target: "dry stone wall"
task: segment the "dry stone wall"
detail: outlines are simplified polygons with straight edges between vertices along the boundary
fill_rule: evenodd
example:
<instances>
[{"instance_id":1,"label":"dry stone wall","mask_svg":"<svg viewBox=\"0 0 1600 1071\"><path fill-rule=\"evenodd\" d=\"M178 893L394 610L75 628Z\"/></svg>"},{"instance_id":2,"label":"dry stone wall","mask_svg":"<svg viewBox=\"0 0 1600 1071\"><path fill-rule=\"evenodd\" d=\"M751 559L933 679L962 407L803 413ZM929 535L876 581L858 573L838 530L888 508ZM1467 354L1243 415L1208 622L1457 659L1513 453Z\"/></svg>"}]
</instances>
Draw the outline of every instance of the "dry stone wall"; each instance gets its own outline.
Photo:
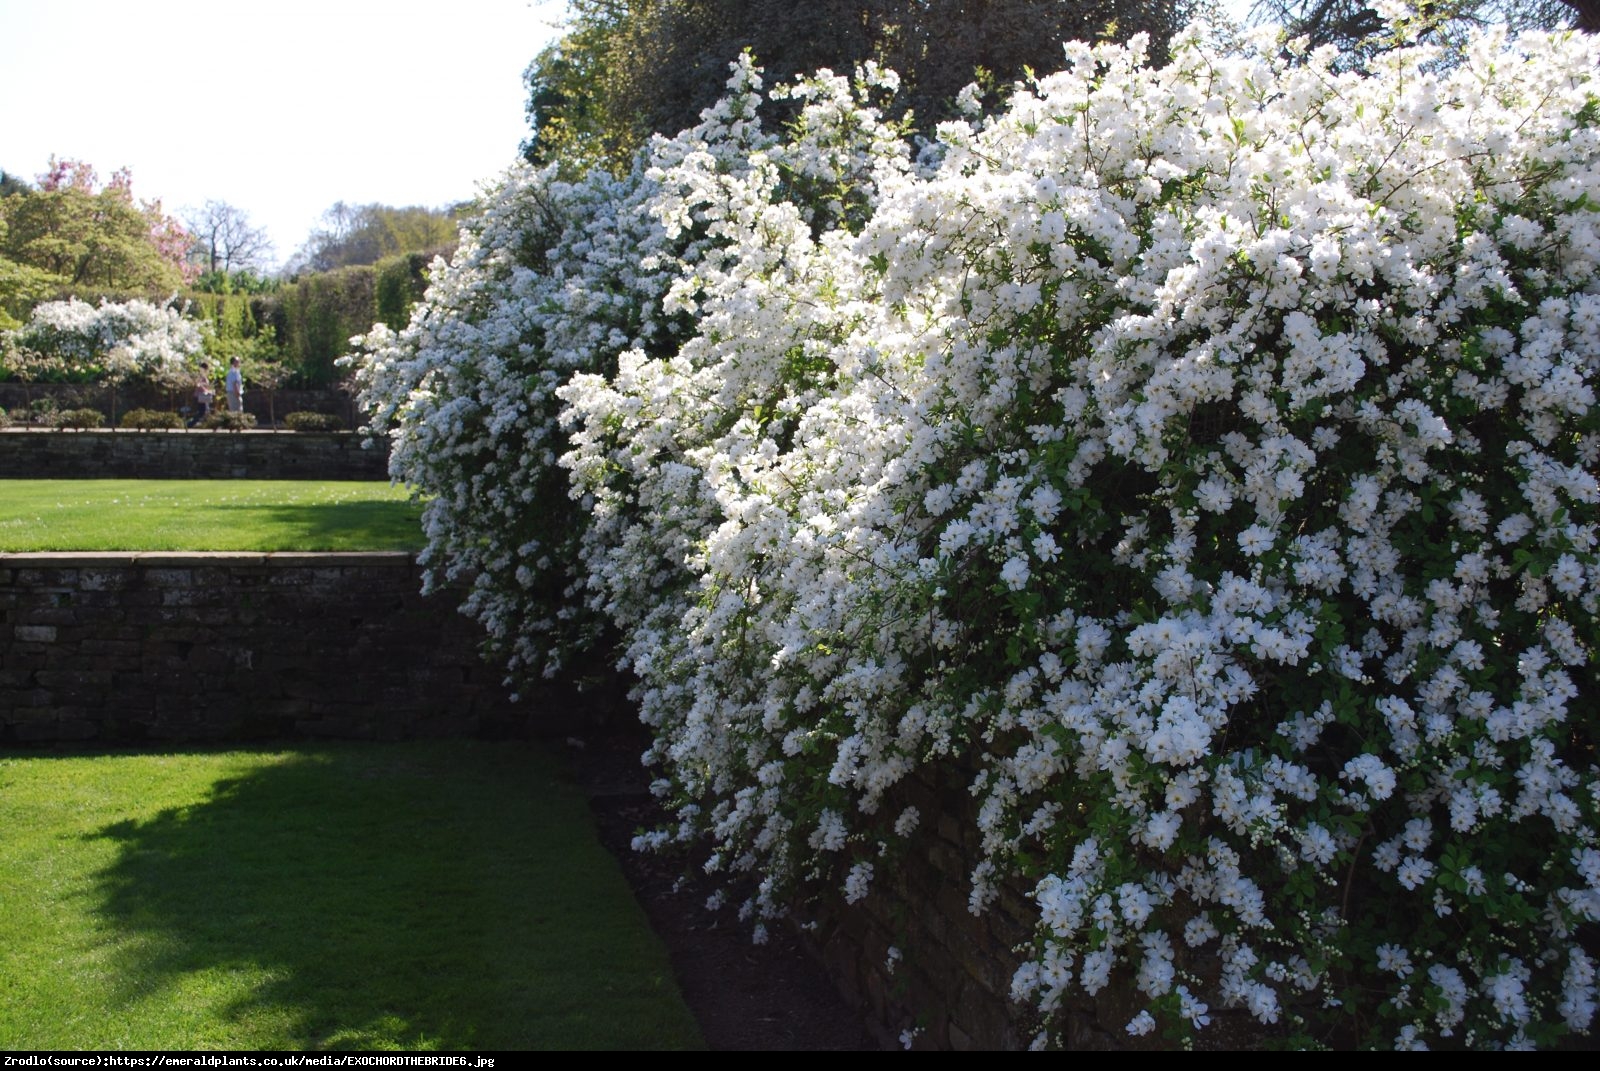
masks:
<instances>
[{"instance_id":1,"label":"dry stone wall","mask_svg":"<svg viewBox=\"0 0 1600 1071\"><path fill-rule=\"evenodd\" d=\"M135 408L176 411L189 404L189 391L173 391L146 384L125 384L114 393L107 384L78 384L32 383L10 380L0 383L0 406L18 420L25 419L31 405L37 403L52 404L56 409L94 408L109 418L113 412L121 414ZM286 414L297 411L314 411L338 416L352 428L356 426L361 415L350 392L338 389L280 389L270 393L252 386L244 392L243 408L264 423L282 419Z\"/></svg>"},{"instance_id":2,"label":"dry stone wall","mask_svg":"<svg viewBox=\"0 0 1600 1071\"><path fill-rule=\"evenodd\" d=\"M837 900L820 907L820 924L810 931L810 940L845 995L866 1007L873 1023L882 1024L885 1044L901 1044L901 1030L915 1048L965 1051L1025 1048L1030 1038L1027 1012L1009 1000L1010 981L1021 959L1016 952L1030 937L1038 912L1016 887L1002 887L998 900L979 916L967 909L971 870L981 856L973 801L968 789L971 778L952 768L924 766L901 784L887 811L914 804L924 819L912 849L877 866L869 894L853 906Z\"/></svg>"},{"instance_id":3,"label":"dry stone wall","mask_svg":"<svg viewBox=\"0 0 1600 1071\"><path fill-rule=\"evenodd\" d=\"M950 764L921 766L893 791L882 809L891 814L914 804L923 820L905 852L878 864L867 896L850 906L839 897L805 908L806 938L846 997L862 1005L885 1046L961 1051L1026 1049L1044 1026L1032 1009L1010 1000L1011 981L1018 967L1032 956L1031 941L1040 915L1023 879L1001 884L996 899L976 916L968 909L972 870L983 856L976 803L970 789L977 769ZM1158 1034L1132 1038L1124 1027L1148 1002L1124 975L1092 996L1073 993L1047 1024L1057 1043L1071 1051L1163 1051L1172 1042ZM1196 1048L1226 1050L1261 1048L1267 1034L1242 1009L1211 1009L1212 1024L1197 1038ZM1214 978L1220 967L1214 955L1178 950L1183 970Z\"/></svg>"},{"instance_id":4,"label":"dry stone wall","mask_svg":"<svg viewBox=\"0 0 1600 1071\"><path fill-rule=\"evenodd\" d=\"M73 741L118 744L158 741L326 737L374 739L459 735L519 735L568 729L540 697L513 704L501 685L500 674L478 657L479 627L456 612L460 591L422 596L419 570L410 554L62 553L0 555L0 747Z\"/></svg>"},{"instance_id":5,"label":"dry stone wall","mask_svg":"<svg viewBox=\"0 0 1600 1071\"><path fill-rule=\"evenodd\" d=\"M364 437L354 432L319 433L263 431L161 430L143 431L11 429L0 430L0 479L150 478L155 479L307 479L376 480L387 479L387 451L363 446Z\"/></svg>"}]
</instances>

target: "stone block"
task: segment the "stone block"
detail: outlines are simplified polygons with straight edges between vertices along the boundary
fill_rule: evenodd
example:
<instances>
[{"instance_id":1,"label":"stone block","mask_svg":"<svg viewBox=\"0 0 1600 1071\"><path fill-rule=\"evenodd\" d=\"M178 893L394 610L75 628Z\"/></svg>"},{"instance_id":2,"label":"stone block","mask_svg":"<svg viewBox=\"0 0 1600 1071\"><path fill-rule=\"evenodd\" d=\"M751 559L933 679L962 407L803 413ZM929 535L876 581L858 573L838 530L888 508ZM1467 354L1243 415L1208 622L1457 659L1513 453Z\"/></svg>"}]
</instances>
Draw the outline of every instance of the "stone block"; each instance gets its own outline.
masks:
<instances>
[{"instance_id":1,"label":"stone block","mask_svg":"<svg viewBox=\"0 0 1600 1071\"><path fill-rule=\"evenodd\" d=\"M53 597L49 604L36 604L19 608L12 614L12 620L19 624L65 626L75 624L78 618L77 611L65 602L71 597L67 592Z\"/></svg>"},{"instance_id":2,"label":"stone block","mask_svg":"<svg viewBox=\"0 0 1600 1071\"><path fill-rule=\"evenodd\" d=\"M58 721L53 717L46 721L13 723L11 727L11 735L16 742L29 744L54 742L60 739Z\"/></svg>"},{"instance_id":3,"label":"stone block","mask_svg":"<svg viewBox=\"0 0 1600 1071\"><path fill-rule=\"evenodd\" d=\"M110 671L86 669L80 665L68 669L52 670L42 670L33 675L39 686L54 690L66 690L103 691L111 688L114 677Z\"/></svg>"},{"instance_id":4,"label":"stone block","mask_svg":"<svg viewBox=\"0 0 1600 1071\"><path fill-rule=\"evenodd\" d=\"M76 587L76 570L44 566L18 568L14 582L18 587L35 591L58 592L70 590Z\"/></svg>"},{"instance_id":5,"label":"stone block","mask_svg":"<svg viewBox=\"0 0 1600 1071\"><path fill-rule=\"evenodd\" d=\"M115 709L116 713L120 715L136 714L141 715L153 713L157 707L157 694L142 686L137 685L129 688L117 688L106 696L108 706Z\"/></svg>"},{"instance_id":6,"label":"stone block","mask_svg":"<svg viewBox=\"0 0 1600 1071\"><path fill-rule=\"evenodd\" d=\"M144 576L145 583L151 586L168 589L173 588L188 588L194 586L194 570L185 568L167 568L153 567L146 570Z\"/></svg>"},{"instance_id":7,"label":"stone block","mask_svg":"<svg viewBox=\"0 0 1600 1071\"><path fill-rule=\"evenodd\" d=\"M282 569L270 576L268 583L274 587L300 587L315 584L314 570L307 568L292 567Z\"/></svg>"},{"instance_id":8,"label":"stone block","mask_svg":"<svg viewBox=\"0 0 1600 1071\"><path fill-rule=\"evenodd\" d=\"M44 709L42 706L30 706L28 700L35 694L30 690L19 690L0 686L0 730L6 725L32 720L35 713ZM0 732L0 738L3 738L3 731Z\"/></svg>"},{"instance_id":9,"label":"stone block","mask_svg":"<svg viewBox=\"0 0 1600 1071\"><path fill-rule=\"evenodd\" d=\"M67 741L80 741L93 739L101 735L101 723L86 717L63 715L56 721L56 739Z\"/></svg>"},{"instance_id":10,"label":"stone block","mask_svg":"<svg viewBox=\"0 0 1600 1071\"><path fill-rule=\"evenodd\" d=\"M114 592L126 590L132 583L133 577L127 569L102 569L88 568L80 571L78 583L79 590L85 592Z\"/></svg>"}]
</instances>

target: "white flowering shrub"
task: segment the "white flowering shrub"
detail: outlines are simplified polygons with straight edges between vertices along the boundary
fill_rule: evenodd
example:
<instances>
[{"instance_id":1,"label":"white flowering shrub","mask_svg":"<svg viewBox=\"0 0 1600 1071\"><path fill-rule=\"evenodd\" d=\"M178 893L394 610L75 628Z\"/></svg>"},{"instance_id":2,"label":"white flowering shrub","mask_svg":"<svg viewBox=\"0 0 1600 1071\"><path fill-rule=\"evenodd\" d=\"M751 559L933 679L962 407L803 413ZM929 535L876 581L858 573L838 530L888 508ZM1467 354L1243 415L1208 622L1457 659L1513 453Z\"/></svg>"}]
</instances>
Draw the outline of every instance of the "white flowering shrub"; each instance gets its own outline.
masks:
<instances>
[{"instance_id":1,"label":"white flowering shrub","mask_svg":"<svg viewBox=\"0 0 1600 1071\"><path fill-rule=\"evenodd\" d=\"M117 383L135 379L175 387L189 382L191 368L203 349L199 329L171 304L157 304L138 299L94 305L75 299L47 302L36 306L25 324L9 334L19 371L33 378L65 377L104 380Z\"/></svg>"},{"instance_id":2,"label":"white flowering shrub","mask_svg":"<svg viewBox=\"0 0 1600 1071\"><path fill-rule=\"evenodd\" d=\"M568 499L566 480L554 462L565 447L556 426L553 390L579 368L604 367L611 353L659 329L634 287L650 285L632 248L631 216L619 213L626 187L599 173L572 184L524 168L513 172L485 196L481 213L465 226L452 264L435 263L427 299L398 334L381 325L355 343L363 350L354 370L373 433L391 436L390 473L431 495L424 509L426 584L471 577L473 585L465 610L479 619L513 671L558 669L570 648L592 632L589 622L576 619L581 603L571 597L573 542L581 513Z\"/></svg>"},{"instance_id":3,"label":"white flowering shrub","mask_svg":"<svg viewBox=\"0 0 1600 1071\"><path fill-rule=\"evenodd\" d=\"M1230 1007L1303 1044L1512 1046L1548 1045L1593 1024L1600 879L1593 650L1600 599L1597 375L1600 371L1600 51L1584 36L1481 37L1444 73L1418 48L1387 53L1370 72L1338 72L1329 53L1289 60L1271 40L1226 55L1192 33L1157 70L1133 47L1067 45L1067 69L1018 92L1003 115L941 127L940 147L918 161L838 79L809 82L796 127L770 137L753 124L754 76L742 67L731 100L619 183L514 173L405 333L369 336L366 379L376 427L395 437L396 475L437 496L428 522L435 563L475 572L474 608L531 665L577 637L552 623L581 609L617 628L677 827L650 838L708 838L712 869L756 879L746 914L775 917L819 881L859 900L930 817L896 804L895 786L922 765L955 761L972 768L984 852L972 871L971 908L983 911L1002 882L1024 880L1040 910L1037 944L1012 989L1043 1015L1114 985L1141 998L1128 1032L1193 1032Z\"/></svg>"}]
</instances>

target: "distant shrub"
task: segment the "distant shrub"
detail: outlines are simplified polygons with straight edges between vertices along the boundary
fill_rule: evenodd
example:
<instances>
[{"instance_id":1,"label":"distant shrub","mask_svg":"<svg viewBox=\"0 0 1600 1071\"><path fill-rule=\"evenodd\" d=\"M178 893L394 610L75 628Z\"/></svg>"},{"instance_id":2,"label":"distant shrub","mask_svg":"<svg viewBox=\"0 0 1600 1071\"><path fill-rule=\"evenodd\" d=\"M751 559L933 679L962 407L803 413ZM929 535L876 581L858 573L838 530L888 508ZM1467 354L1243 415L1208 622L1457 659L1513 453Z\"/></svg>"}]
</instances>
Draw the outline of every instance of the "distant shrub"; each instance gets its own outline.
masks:
<instances>
[{"instance_id":1,"label":"distant shrub","mask_svg":"<svg viewBox=\"0 0 1600 1071\"><path fill-rule=\"evenodd\" d=\"M104 425L104 417L102 413L95 409L85 408L63 410L55 416L53 420L54 426L61 428L98 428Z\"/></svg>"},{"instance_id":2,"label":"distant shrub","mask_svg":"<svg viewBox=\"0 0 1600 1071\"><path fill-rule=\"evenodd\" d=\"M303 432L323 432L344 430L346 426L345 421L337 415L317 412L300 411L287 414L284 420L285 426L291 430Z\"/></svg>"},{"instance_id":3,"label":"distant shrub","mask_svg":"<svg viewBox=\"0 0 1600 1071\"><path fill-rule=\"evenodd\" d=\"M131 381L177 386L190 379L189 363L201 353L202 339L198 328L176 307L137 299L119 303L103 301L96 305L73 299L40 304L34 308L26 325L11 336L19 355L12 370L21 379L36 381L107 381L114 384Z\"/></svg>"},{"instance_id":4,"label":"distant shrub","mask_svg":"<svg viewBox=\"0 0 1600 1071\"><path fill-rule=\"evenodd\" d=\"M4 408L0 408L0 428L9 427L13 421L11 417Z\"/></svg>"},{"instance_id":5,"label":"distant shrub","mask_svg":"<svg viewBox=\"0 0 1600 1071\"><path fill-rule=\"evenodd\" d=\"M215 430L241 430L255 428L257 423L255 415L248 413L236 413L224 411L210 413L202 422L202 427Z\"/></svg>"},{"instance_id":6,"label":"distant shrub","mask_svg":"<svg viewBox=\"0 0 1600 1071\"><path fill-rule=\"evenodd\" d=\"M126 429L144 430L155 429L181 429L184 425L183 418L176 412L138 408L125 412L118 425Z\"/></svg>"},{"instance_id":7,"label":"distant shrub","mask_svg":"<svg viewBox=\"0 0 1600 1071\"><path fill-rule=\"evenodd\" d=\"M46 396L31 400L28 404L28 420L33 423L53 423L57 405L54 397Z\"/></svg>"}]
</instances>

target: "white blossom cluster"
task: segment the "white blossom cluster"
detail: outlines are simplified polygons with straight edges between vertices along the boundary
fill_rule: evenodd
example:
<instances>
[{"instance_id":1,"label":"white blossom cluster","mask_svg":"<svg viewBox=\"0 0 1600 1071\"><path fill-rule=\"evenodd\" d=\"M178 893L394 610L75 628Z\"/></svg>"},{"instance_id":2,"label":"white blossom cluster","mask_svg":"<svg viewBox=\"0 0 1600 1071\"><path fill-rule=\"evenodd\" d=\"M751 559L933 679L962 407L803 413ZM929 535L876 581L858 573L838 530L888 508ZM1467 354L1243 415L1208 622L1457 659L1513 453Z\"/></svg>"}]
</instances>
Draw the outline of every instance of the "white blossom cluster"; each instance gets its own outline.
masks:
<instances>
[{"instance_id":1,"label":"white blossom cluster","mask_svg":"<svg viewBox=\"0 0 1600 1071\"><path fill-rule=\"evenodd\" d=\"M1066 69L1020 89L1001 115L941 126L937 145L914 154L863 100L893 78L868 70L858 90L826 74L795 89L800 118L779 135L760 131L755 73L741 64L729 99L694 130L658 144L626 180L512 173L404 333L368 336L365 373L376 428L394 436L395 474L427 492L434 566L476 575L473 608L526 664L550 662L571 639L553 623L582 609L618 631L677 827L650 838L709 838L711 870L754 877L747 915L773 917L818 880L858 901L924 827L895 789L916 768L954 761L971 768L981 836L969 901L981 912L1005 882L1026 881L1040 914L1037 944L1012 989L1044 1014L1115 984L1147 1000L1127 1030L1199 1030L1230 1008L1303 1042L1528 1047L1591 1028L1598 989L1579 931L1600 921L1600 774L1594 756L1600 521L1600 114L1595 45L1581 35L1480 37L1442 73L1424 48L1395 49L1357 73L1261 36L1243 52L1221 52L1192 30L1158 69L1133 45L1066 45Z\"/></svg>"},{"instance_id":2,"label":"white blossom cluster","mask_svg":"<svg viewBox=\"0 0 1600 1071\"><path fill-rule=\"evenodd\" d=\"M426 583L467 580L473 585L464 611L481 620L516 681L531 672L552 676L599 631L603 620L586 613L575 545L594 503L568 499L568 477L556 461L566 449L555 391L577 373L613 370L622 352L672 353L692 322L694 266L710 247L727 242L665 222L660 169L699 169L713 175L746 169L767 140L753 118L761 78L748 62L738 67L726 97L697 128L655 142L630 175L620 180L598 170L569 181L551 168L516 167L483 195L479 213L465 225L454 261L434 263L427 299L398 334L381 325L355 343L354 370L372 433L391 438L391 475L430 495L424 510Z\"/></svg>"},{"instance_id":3,"label":"white blossom cluster","mask_svg":"<svg viewBox=\"0 0 1600 1071\"><path fill-rule=\"evenodd\" d=\"M121 302L102 301L95 306L75 298L65 301L44 302L34 308L26 324L10 333L10 342L21 354L23 365L104 378L116 383L136 379L167 385L187 383L190 368L203 350L200 330L171 304L157 304L138 299Z\"/></svg>"}]
</instances>

